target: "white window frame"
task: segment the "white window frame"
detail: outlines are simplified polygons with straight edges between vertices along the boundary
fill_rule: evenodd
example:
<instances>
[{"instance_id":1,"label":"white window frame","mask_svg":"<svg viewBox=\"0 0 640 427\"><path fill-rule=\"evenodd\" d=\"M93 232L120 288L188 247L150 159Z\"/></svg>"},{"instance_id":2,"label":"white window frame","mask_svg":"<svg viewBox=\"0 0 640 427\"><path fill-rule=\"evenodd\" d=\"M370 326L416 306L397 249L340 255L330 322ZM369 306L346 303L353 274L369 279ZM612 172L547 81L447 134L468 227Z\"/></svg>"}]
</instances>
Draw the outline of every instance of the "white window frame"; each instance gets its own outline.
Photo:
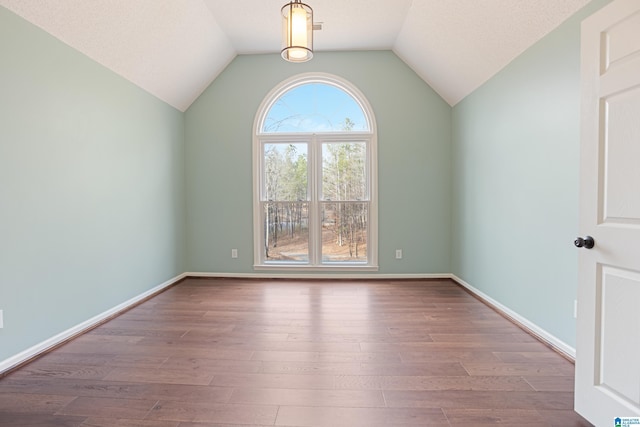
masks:
<instances>
[{"instance_id":1,"label":"white window frame","mask_svg":"<svg viewBox=\"0 0 640 427\"><path fill-rule=\"evenodd\" d=\"M372 108L362 93L351 83L337 76L325 73L303 73L290 78L280 83L265 97L258 110L254 121L253 140L253 221L254 247L254 269L258 270L359 271L378 271L378 236L377 167L377 128ZM368 196L369 212L367 236L367 262L322 262L318 243L321 239L318 215L320 204L325 202L320 199L320 184L316 181L321 180L322 156L321 151L323 142L351 142L363 142L367 143L367 182ZM308 154L307 163L308 167L309 239L309 263L266 261L264 257L264 234L262 230L264 222L262 191L264 144L279 142L303 142L308 144ZM314 133L262 133L265 119L273 104L286 92L296 87L310 83L321 83L335 86L350 95L360 106L369 125L369 131L357 131Z\"/></svg>"}]
</instances>

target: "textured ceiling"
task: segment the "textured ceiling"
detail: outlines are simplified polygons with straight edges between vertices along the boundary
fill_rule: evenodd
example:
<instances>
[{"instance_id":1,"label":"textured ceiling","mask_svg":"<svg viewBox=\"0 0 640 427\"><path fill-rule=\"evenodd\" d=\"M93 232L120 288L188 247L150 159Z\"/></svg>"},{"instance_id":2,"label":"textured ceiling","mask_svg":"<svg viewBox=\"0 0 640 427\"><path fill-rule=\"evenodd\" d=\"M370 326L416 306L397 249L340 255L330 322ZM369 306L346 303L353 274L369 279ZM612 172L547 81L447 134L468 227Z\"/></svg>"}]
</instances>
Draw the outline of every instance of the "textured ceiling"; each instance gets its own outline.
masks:
<instances>
[{"instance_id":1,"label":"textured ceiling","mask_svg":"<svg viewBox=\"0 0 640 427\"><path fill-rule=\"evenodd\" d=\"M0 0L0 4L183 112L237 54L280 52L280 8L287 0L245 0L241 2L228 0ZM314 21L323 23L323 29L314 33L315 51L391 49L440 94L450 105L454 105L482 84L525 50L591 0L305 0L314 10Z\"/></svg>"},{"instance_id":2,"label":"textured ceiling","mask_svg":"<svg viewBox=\"0 0 640 427\"><path fill-rule=\"evenodd\" d=\"M419 75L437 91L450 105L454 105L494 75L515 58L591 0L414 0L406 20L394 44L394 51Z\"/></svg>"}]
</instances>

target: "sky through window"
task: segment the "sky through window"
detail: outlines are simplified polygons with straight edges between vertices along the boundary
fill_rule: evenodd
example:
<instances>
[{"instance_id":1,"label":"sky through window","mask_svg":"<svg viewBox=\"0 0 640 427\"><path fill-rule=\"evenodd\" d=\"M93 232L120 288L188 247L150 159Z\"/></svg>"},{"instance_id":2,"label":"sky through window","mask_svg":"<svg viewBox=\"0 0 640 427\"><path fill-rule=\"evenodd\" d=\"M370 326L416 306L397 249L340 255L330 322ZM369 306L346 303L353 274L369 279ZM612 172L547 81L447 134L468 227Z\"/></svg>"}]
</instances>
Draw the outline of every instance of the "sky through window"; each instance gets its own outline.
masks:
<instances>
[{"instance_id":1,"label":"sky through window","mask_svg":"<svg viewBox=\"0 0 640 427\"><path fill-rule=\"evenodd\" d=\"M332 85L323 83L307 83L295 87L282 94L272 106L265 117L262 132L267 133L286 133L364 131L369 131L369 126L362 109L353 97L341 89Z\"/></svg>"}]
</instances>

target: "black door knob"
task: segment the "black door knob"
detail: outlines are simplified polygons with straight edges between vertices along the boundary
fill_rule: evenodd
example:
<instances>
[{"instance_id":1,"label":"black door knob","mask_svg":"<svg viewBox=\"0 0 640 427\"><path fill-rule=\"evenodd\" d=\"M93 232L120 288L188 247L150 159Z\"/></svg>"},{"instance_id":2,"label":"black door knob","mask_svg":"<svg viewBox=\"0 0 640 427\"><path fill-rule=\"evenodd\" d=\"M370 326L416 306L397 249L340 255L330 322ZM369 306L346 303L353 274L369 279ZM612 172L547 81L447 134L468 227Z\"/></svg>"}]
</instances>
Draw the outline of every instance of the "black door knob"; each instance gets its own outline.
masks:
<instances>
[{"instance_id":1,"label":"black door knob","mask_svg":"<svg viewBox=\"0 0 640 427\"><path fill-rule=\"evenodd\" d=\"M587 236L584 238L579 237L574 241L574 245L579 248L583 247L587 249L591 249L595 246L595 242L592 236Z\"/></svg>"}]
</instances>

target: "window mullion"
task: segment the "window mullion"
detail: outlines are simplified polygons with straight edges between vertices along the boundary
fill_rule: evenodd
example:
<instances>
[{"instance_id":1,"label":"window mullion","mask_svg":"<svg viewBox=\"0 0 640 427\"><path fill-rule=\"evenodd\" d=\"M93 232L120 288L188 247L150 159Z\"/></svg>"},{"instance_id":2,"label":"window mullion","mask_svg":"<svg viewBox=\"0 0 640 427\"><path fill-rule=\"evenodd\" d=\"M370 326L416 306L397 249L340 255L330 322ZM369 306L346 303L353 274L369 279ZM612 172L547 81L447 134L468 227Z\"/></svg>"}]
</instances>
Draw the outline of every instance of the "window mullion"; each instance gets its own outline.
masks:
<instances>
[{"instance_id":1,"label":"window mullion","mask_svg":"<svg viewBox=\"0 0 640 427\"><path fill-rule=\"evenodd\" d=\"M313 265L318 265L321 260L321 230L319 208L319 195L321 179L321 162L321 157L318 151L317 137L314 134L309 140L309 154L310 158L309 165L309 171L310 199L310 240L309 245L310 255L310 259Z\"/></svg>"}]
</instances>

